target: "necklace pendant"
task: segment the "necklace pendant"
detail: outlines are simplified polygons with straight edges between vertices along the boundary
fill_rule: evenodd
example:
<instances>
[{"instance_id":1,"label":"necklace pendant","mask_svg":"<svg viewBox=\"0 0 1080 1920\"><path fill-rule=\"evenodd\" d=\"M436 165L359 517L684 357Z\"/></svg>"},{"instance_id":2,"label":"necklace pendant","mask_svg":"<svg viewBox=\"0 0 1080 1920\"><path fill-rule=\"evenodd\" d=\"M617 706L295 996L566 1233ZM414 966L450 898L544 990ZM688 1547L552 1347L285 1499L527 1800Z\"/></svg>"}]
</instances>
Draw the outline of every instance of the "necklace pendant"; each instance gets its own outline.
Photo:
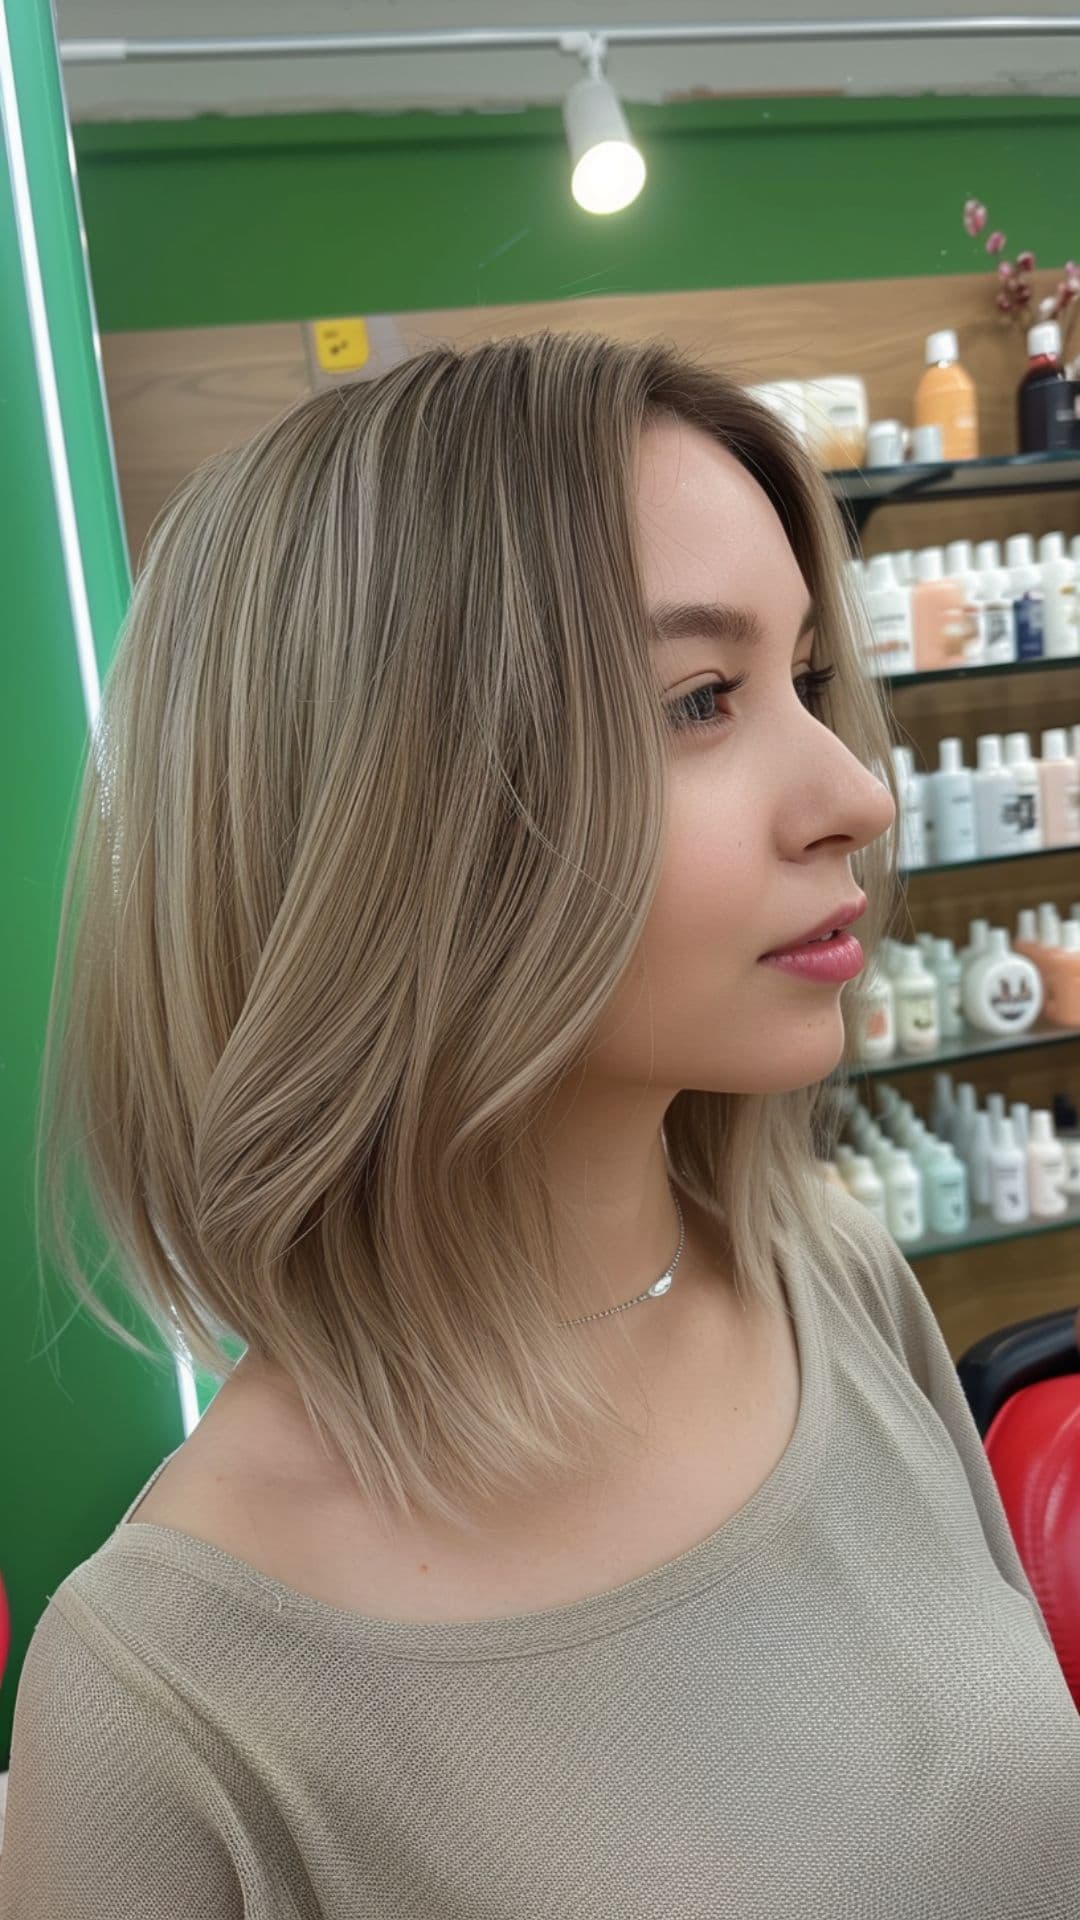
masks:
<instances>
[{"instance_id":1,"label":"necklace pendant","mask_svg":"<svg viewBox=\"0 0 1080 1920\"><path fill-rule=\"evenodd\" d=\"M665 1294L672 1285L673 1279L672 1274L666 1274L656 1281L647 1291L649 1296L656 1297Z\"/></svg>"}]
</instances>

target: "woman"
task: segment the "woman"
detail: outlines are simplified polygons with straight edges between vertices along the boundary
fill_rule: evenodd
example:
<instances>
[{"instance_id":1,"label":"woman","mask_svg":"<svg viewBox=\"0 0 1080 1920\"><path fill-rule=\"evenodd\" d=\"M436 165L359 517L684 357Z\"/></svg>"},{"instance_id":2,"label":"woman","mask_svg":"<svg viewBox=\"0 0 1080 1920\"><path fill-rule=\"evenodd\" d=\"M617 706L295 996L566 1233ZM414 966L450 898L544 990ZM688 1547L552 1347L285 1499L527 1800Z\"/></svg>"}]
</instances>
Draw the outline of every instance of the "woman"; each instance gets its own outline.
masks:
<instances>
[{"instance_id":1,"label":"woman","mask_svg":"<svg viewBox=\"0 0 1080 1920\"><path fill-rule=\"evenodd\" d=\"M156 531L111 676L73 864L88 869L65 1025L50 1041L53 1213L66 1121L135 1293L223 1384L201 1423L48 1604L20 1681L0 1910L10 1920L273 1918L572 1920L1061 1914L1080 1907L1080 1727L936 1319L889 1235L815 1174L824 1082L842 1060L848 989L890 901L886 731L860 663L836 514L824 483L782 427L735 384L654 344L548 334L419 355L375 380L319 394L192 477Z\"/></svg>"}]
</instances>

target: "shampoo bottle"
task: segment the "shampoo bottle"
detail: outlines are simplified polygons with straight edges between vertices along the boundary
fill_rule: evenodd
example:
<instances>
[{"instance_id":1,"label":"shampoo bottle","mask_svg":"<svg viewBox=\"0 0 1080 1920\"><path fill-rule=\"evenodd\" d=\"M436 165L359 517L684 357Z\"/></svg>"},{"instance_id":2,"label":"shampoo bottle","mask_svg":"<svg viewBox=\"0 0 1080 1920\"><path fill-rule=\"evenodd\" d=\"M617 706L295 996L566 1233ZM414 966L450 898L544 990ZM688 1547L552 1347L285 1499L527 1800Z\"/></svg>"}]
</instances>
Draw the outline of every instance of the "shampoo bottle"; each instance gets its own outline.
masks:
<instances>
[{"instance_id":1,"label":"shampoo bottle","mask_svg":"<svg viewBox=\"0 0 1080 1920\"><path fill-rule=\"evenodd\" d=\"M923 1208L921 1179L910 1154L902 1150L895 1153L884 1174L884 1180L887 1224L894 1237L900 1245L909 1245L925 1232L925 1217Z\"/></svg>"},{"instance_id":2,"label":"shampoo bottle","mask_svg":"<svg viewBox=\"0 0 1080 1920\"><path fill-rule=\"evenodd\" d=\"M992 1147L990 1155L990 1206L993 1219L1003 1223L1017 1223L1027 1219L1029 1208L1026 1156L1024 1149L1017 1143L1014 1125L1010 1119L1005 1119L1000 1126L998 1139Z\"/></svg>"},{"instance_id":3,"label":"shampoo bottle","mask_svg":"<svg viewBox=\"0 0 1080 1920\"><path fill-rule=\"evenodd\" d=\"M1030 1117L1030 1135L1027 1148L1027 1158L1030 1211L1033 1216L1044 1218L1056 1217L1066 1211L1067 1201L1063 1186L1065 1169L1063 1149L1054 1132L1052 1113L1048 1110L1035 1110Z\"/></svg>"},{"instance_id":4,"label":"shampoo bottle","mask_svg":"<svg viewBox=\"0 0 1080 1920\"><path fill-rule=\"evenodd\" d=\"M914 426L938 425L941 431L942 459L950 461L978 458L979 448L976 390L973 380L959 364L957 335L953 329L943 329L930 334L925 345L926 368L917 387L914 400Z\"/></svg>"},{"instance_id":5,"label":"shampoo bottle","mask_svg":"<svg viewBox=\"0 0 1080 1920\"><path fill-rule=\"evenodd\" d=\"M850 1193L884 1224L888 1225L885 1201L885 1188L869 1157L859 1155L854 1157L848 1183Z\"/></svg>"},{"instance_id":6,"label":"shampoo bottle","mask_svg":"<svg viewBox=\"0 0 1080 1920\"><path fill-rule=\"evenodd\" d=\"M1080 766L1068 752L1068 737L1065 728L1051 728L1043 731L1041 738L1041 759L1038 767L1044 844L1049 847L1080 844Z\"/></svg>"},{"instance_id":7,"label":"shampoo bottle","mask_svg":"<svg viewBox=\"0 0 1080 1920\"><path fill-rule=\"evenodd\" d=\"M904 948L898 957L897 970L893 977L893 989L895 997L897 1042L901 1052L910 1055L934 1052L940 1043L937 990L933 976L925 969L917 949Z\"/></svg>"},{"instance_id":8,"label":"shampoo bottle","mask_svg":"<svg viewBox=\"0 0 1080 1920\"><path fill-rule=\"evenodd\" d=\"M1022 453L1069 449L1079 445L1073 383L1067 378L1060 359L1062 343L1060 329L1056 321L1044 321L1032 327L1027 336L1029 363L1017 392L1018 449Z\"/></svg>"},{"instance_id":9,"label":"shampoo bottle","mask_svg":"<svg viewBox=\"0 0 1080 1920\"><path fill-rule=\"evenodd\" d=\"M890 1058L896 1049L896 1026L894 994L892 984L888 976L876 968L864 977L862 997L863 1004L857 1028L859 1057L866 1062L874 1062Z\"/></svg>"},{"instance_id":10,"label":"shampoo bottle","mask_svg":"<svg viewBox=\"0 0 1080 1920\"><path fill-rule=\"evenodd\" d=\"M927 1203L926 1208L928 1224L937 1233L962 1233L970 1223L970 1212L967 1169L947 1142L937 1141L931 1150L926 1171Z\"/></svg>"},{"instance_id":11,"label":"shampoo bottle","mask_svg":"<svg viewBox=\"0 0 1080 1920\"><path fill-rule=\"evenodd\" d=\"M982 606L985 631L985 663L1001 665L1016 660L1016 640L1014 598L1007 571L1002 567L1000 550L997 540L979 542L976 548L977 588Z\"/></svg>"},{"instance_id":12,"label":"shampoo bottle","mask_svg":"<svg viewBox=\"0 0 1080 1920\"><path fill-rule=\"evenodd\" d=\"M973 793L977 847L980 857L992 857L1017 851L1019 831L1013 774L1003 763L1001 734L979 735L976 744L977 765L973 775Z\"/></svg>"},{"instance_id":13,"label":"shampoo bottle","mask_svg":"<svg viewBox=\"0 0 1080 1920\"><path fill-rule=\"evenodd\" d=\"M977 854L975 823L973 773L963 765L963 742L957 737L946 737L939 742L939 770L931 776L934 793L935 853L937 861L944 864L974 859Z\"/></svg>"},{"instance_id":14,"label":"shampoo bottle","mask_svg":"<svg viewBox=\"0 0 1080 1920\"><path fill-rule=\"evenodd\" d=\"M1013 781L1017 831L1016 851L1037 851L1043 844L1038 770L1031 753L1029 735L1025 732L1011 732L1004 736L1004 759Z\"/></svg>"},{"instance_id":15,"label":"shampoo bottle","mask_svg":"<svg viewBox=\"0 0 1080 1920\"><path fill-rule=\"evenodd\" d=\"M892 555L882 554L872 557L867 564L863 585L864 598L871 629L871 673L878 677L889 677L912 673L915 665L911 596L910 588L897 580Z\"/></svg>"},{"instance_id":16,"label":"shampoo bottle","mask_svg":"<svg viewBox=\"0 0 1080 1920\"><path fill-rule=\"evenodd\" d=\"M925 802L927 777L915 771L913 750L910 746L897 745L892 747L891 754L899 797L898 818L899 843L898 850L899 865L909 870L926 866L929 856Z\"/></svg>"},{"instance_id":17,"label":"shampoo bottle","mask_svg":"<svg viewBox=\"0 0 1080 1920\"><path fill-rule=\"evenodd\" d=\"M1044 651L1047 658L1073 657L1080 653L1080 628L1078 624L1077 570L1075 562L1067 555L1064 533L1051 531L1042 537L1039 544L1039 554L1044 600Z\"/></svg>"},{"instance_id":18,"label":"shampoo bottle","mask_svg":"<svg viewBox=\"0 0 1080 1920\"><path fill-rule=\"evenodd\" d=\"M1060 946L1053 958L1054 977L1052 999L1052 1009L1047 1007L1047 1017L1053 1024L1073 1028L1080 1028L1080 922L1070 918L1061 925Z\"/></svg>"},{"instance_id":19,"label":"shampoo bottle","mask_svg":"<svg viewBox=\"0 0 1080 1920\"><path fill-rule=\"evenodd\" d=\"M968 1164L971 1181L971 1196L976 1205L985 1206L990 1204L990 1158L993 1144L990 1119L988 1113L980 1112L975 1117L968 1153Z\"/></svg>"},{"instance_id":20,"label":"shampoo bottle","mask_svg":"<svg viewBox=\"0 0 1080 1920\"><path fill-rule=\"evenodd\" d=\"M1006 1034L1022 1032L1033 1024L1042 1006L1043 988L1039 971L1029 960L1010 950L1007 929L992 927L984 950L973 958L964 972L962 1000L965 1017L981 1031Z\"/></svg>"},{"instance_id":21,"label":"shampoo bottle","mask_svg":"<svg viewBox=\"0 0 1080 1920\"><path fill-rule=\"evenodd\" d=\"M1014 604L1016 643L1016 658L1020 660L1043 657L1044 648L1044 608L1041 570L1035 563L1033 540L1030 535L1014 535L1006 540L1006 562Z\"/></svg>"},{"instance_id":22,"label":"shampoo bottle","mask_svg":"<svg viewBox=\"0 0 1080 1920\"><path fill-rule=\"evenodd\" d=\"M962 582L945 575L943 548L933 547L918 551L915 558L916 583L912 591L912 609L915 661L919 672L965 665L966 648L977 640L978 630L974 619L967 610L967 597Z\"/></svg>"},{"instance_id":23,"label":"shampoo bottle","mask_svg":"<svg viewBox=\"0 0 1080 1920\"><path fill-rule=\"evenodd\" d=\"M964 1029L962 1005L962 965L949 938L936 938L933 943L933 971L937 979L940 1035L944 1039L960 1037Z\"/></svg>"},{"instance_id":24,"label":"shampoo bottle","mask_svg":"<svg viewBox=\"0 0 1080 1920\"><path fill-rule=\"evenodd\" d=\"M961 583L964 594L964 613L970 628L970 636L964 645L964 661L970 665L985 664L987 624L979 577L975 569L972 543L966 539L948 543L945 554L945 574Z\"/></svg>"}]
</instances>

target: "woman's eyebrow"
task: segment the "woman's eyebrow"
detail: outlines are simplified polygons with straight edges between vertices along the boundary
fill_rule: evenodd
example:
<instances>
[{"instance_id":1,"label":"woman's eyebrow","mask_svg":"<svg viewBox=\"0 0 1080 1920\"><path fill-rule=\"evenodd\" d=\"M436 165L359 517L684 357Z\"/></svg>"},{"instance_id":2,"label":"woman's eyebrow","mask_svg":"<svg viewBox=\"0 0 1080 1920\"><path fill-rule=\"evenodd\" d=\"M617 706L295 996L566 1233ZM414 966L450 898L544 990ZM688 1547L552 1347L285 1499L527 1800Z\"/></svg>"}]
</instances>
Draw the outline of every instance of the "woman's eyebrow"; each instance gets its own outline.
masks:
<instances>
[{"instance_id":1,"label":"woman's eyebrow","mask_svg":"<svg viewBox=\"0 0 1080 1920\"><path fill-rule=\"evenodd\" d=\"M715 602L662 602L649 610L653 638L660 641L701 637L752 644L761 639L763 630L759 617L752 609L735 607ZM816 607L812 601L806 609L797 638L802 638L815 623Z\"/></svg>"}]
</instances>

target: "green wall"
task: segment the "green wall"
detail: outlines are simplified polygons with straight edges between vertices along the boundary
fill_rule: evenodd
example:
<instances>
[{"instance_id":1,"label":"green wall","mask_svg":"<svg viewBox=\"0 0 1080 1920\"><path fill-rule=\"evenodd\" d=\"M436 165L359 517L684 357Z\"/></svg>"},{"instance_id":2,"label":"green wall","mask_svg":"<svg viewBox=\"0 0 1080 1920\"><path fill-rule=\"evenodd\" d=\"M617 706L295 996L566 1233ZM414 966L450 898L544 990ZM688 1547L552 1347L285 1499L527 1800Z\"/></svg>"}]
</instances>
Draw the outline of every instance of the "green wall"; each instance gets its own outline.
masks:
<instances>
[{"instance_id":1,"label":"green wall","mask_svg":"<svg viewBox=\"0 0 1080 1920\"><path fill-rule=\"evenodd\" d=\"M557 108L495 114L312 115L78 126L74 130L99 317L105 331L297 319L336 314L482 305L637 291L986 271L986 253L960 226L963 201L977 195L1015 248L1030 247L1047 265L1080 255L1074 190L1080 99L915 99L701 102L627 109L650 172L638 202L606 220L583 213L569 197L567 152Z\"/></svg>"},{"instance_id":2,"label":"green wall","mask_svg":"<svg viewBox=\"0 0 1080 1920\"><path fill-rule=\"evenodd\" d=\"M74 140L98 321L103 331L227 324L711 286L987 271L986 254L961 231L960 206L973 193L988 203L993 223L1049 265L1080 255L1080 226L1071 209L1080 99L695 102L627 110L650 170L637 204L606 221L583 214L569 198L567 156L557 109L504 113L292 116L75 126ZM0 1768L5 1764L15 1682L30 1628L60 1578L98 1545L155 1464L181 1437L173 1382L129 1356L94 1325L76 1320L46 1359L36 1291L30 1181L35 1085L84 713L60 565L26 313L15 301L0 328L7 478L18 469L0 525L7 630L4 654L7 893L18 938L6 944L7 1033L3 1064L5 1311L0 1400L8 1417L6 1457L28 1465L10 1478L0 1534L0 1566L17 1569L13 1660L0 1702ZM65 405L87 452L86 526L99 508L104 522L87 541L88 573L99 581L98 666L107 669L116 611L105 604L122 566L94 394L89 302L81 298L58 103L41 100L51 128L37 184L44 246L56 248L70 369ZM19 284L9 194L0 195L0 270L5 288ZM28 35L45 30L37 0L13 0ZM51 87L43 46L41 87Z\"/></svg>"}]
</instances>

